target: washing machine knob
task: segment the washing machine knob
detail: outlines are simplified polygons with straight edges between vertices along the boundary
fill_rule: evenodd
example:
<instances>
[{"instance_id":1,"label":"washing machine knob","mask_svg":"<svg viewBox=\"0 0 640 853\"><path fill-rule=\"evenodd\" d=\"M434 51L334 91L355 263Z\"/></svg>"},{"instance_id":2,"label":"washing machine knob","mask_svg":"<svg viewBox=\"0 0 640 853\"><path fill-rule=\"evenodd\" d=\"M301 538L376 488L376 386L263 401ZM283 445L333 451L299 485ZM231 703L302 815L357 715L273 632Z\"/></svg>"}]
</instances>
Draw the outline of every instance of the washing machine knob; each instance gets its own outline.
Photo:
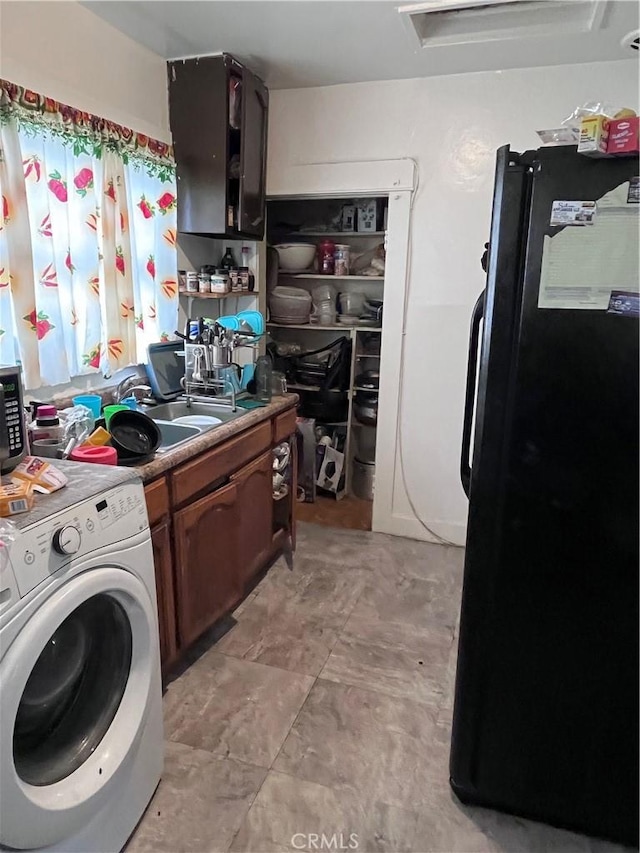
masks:
<instances>
[{"instance_id":1,"label":"washing machine knob","mask_svg":"<svg viewBox=\"0 0 640 853\"><path fill-rule=\"evenodd\" d=\"M53 539L53 547L59 553L65 555L73 555L80 549L81 543L81 536L79 530L74 525L65 525L54 532Z\"/></svg>"}]
</instances>

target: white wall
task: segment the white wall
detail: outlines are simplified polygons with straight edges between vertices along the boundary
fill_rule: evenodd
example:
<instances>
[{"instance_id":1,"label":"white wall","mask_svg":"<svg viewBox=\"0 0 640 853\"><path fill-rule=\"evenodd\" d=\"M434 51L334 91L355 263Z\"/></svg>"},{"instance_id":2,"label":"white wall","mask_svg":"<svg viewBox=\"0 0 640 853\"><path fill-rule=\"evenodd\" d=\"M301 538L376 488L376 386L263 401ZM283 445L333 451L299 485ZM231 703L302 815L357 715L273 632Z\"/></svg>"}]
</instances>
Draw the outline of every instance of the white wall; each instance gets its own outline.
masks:
<instances>
[{"instance_id":1,"label":"white wall","mask_svg":"<svg viewBox=\"0 0 640 853\"><path fill-rule=\"evenodd\" d=\"M406 366L404 402L400 420L408 490L420 518L439 534L463 543L467 503L458 478L469 312L484 283L479 261L489 232L495 148L509 142L515 150L537 147L536 128L555 127L577 105L594 98L639 109L637 62L620 61L305 89L270 92L268 194L278 194L279 187L290 186L290 167L305 163L412 157L418 163L420 183L413 209L408 314L405 343ZM397 464L393 514L398 532L428 539L428 534L414 518Z\"/></svg>"},{"instance_id":2,"label":"white wall","mask_svg":"<svg viewBox=\"0 0 640 853\"><path fill-rule=\"evenodd\" d=\"M78 3L49 0L49 2L0 2L0 76L75 107L91 112L164 141L169 141L168 109L165 61L118 31Z\"/></svg>"}]
</instances>

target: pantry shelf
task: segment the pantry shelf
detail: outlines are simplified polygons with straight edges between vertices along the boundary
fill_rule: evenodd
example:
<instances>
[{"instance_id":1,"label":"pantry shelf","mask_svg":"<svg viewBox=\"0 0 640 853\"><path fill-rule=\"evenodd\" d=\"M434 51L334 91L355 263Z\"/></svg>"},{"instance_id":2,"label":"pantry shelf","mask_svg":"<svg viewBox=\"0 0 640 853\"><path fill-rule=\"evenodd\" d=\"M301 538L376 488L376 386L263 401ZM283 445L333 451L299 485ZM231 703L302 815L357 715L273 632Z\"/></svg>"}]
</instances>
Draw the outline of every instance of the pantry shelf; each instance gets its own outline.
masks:
<instances>
[{"instance_id":1,"label":"pantry shelf","mask_svg":"<svg viewBox=\"0 0 640 853\"><path fill-rule=\"evenodd\" d=\"M387 233L384 231L362 231L358 232L322 231L306 231L304 232L290 232L288 236L291 237L335 237L339 238L370 237L383 237Z\"/></svg>"},{"instance_id":2,"label":"pantry shelf","mask_svg":"<svg viewBox=\"0 0 640 853\"><path fill-rule=\"evenodd\" d=\"M179 290L179 296L187 296L196 299L223 299L229 297L241 297L245 296L250 297L258 296L259 292L257 290L251 291L231 291L227 293L209 293L191 292L184 290Z\"/></svg>"},{"instance_id":3,"label":"pantry shelf","mask_svg":"<svg viewBox=\"0 0 640 853\"><path fill-rule=\"evenodd\" d=\"M279 271L279 276L283 277L301 279L320 279L329 281L334 280L359 281L384 281L384 276L348 275L331 275L316 273L292 273L284 271Z\"/></svg>"},{"instance_id":4,"label":"pantry shelf","mask_svg":"<svg viewBox=\"0 0 640 853\"><path fill-rule=\"evenodd\" d=\"M329 325L327 326L311 324L285 324L269 322L265 325L272 327L285 329L318 330L339 330L343 332L348 332L352 330L359 331L363 331L377 333L382 333L382 327L343 325Z\"/></svg>"}]
</instances>

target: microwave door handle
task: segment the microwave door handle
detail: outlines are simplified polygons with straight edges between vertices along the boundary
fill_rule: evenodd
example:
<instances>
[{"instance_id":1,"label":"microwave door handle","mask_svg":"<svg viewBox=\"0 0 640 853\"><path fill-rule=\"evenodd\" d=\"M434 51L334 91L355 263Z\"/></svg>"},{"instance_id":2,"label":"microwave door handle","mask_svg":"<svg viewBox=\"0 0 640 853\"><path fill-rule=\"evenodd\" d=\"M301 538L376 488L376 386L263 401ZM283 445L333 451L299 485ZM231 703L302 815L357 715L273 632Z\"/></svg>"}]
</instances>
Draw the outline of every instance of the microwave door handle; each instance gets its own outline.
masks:
<instances>
[{"instance_id":1,"label":"microwave door handle","mask_svg":"<svg viewBox=\"0 0 640 853\"><path fill-rule=\"evenodd\" d=\"M470 455L473 420L476 400L476 388L477 368L480 325L484 315L485 292L483 291L476 302L473 309L470 329L465 404L462 441L460 471L461 481L465 494L469 497L471 474Z\"/></svg>"}]
</instances>

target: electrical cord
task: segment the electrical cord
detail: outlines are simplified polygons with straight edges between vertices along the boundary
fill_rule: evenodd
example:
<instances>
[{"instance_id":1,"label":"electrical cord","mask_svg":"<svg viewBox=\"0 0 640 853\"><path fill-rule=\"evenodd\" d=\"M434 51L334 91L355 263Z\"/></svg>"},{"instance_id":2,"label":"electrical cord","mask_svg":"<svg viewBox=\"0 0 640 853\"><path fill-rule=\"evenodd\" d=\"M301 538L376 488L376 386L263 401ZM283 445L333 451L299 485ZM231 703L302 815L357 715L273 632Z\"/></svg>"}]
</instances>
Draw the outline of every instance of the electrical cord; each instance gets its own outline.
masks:
<instances>
[{"instance_id":1,"label":"electrical cord","mask_svg":"<svg viewBox=\"0 0 640 853\"><path fill-rule=\"evenodd\" d=\"M415 517L419 523L437 543L457 547L463 547L437 533L421 518L410 491L406 473L404 455L403 423L405 379L405 344L408 310L411 287L411 278L413 231L413 210L414 204L419 195L420 185L420 173L418 164L413 158L409 158L414 165L416 177L410 203L410 211L409 234L407 250L406 283L404 298L401 343L399 380L398 435L399 458L402 483L409 505Z\"/></svg>"}]
</instances>

